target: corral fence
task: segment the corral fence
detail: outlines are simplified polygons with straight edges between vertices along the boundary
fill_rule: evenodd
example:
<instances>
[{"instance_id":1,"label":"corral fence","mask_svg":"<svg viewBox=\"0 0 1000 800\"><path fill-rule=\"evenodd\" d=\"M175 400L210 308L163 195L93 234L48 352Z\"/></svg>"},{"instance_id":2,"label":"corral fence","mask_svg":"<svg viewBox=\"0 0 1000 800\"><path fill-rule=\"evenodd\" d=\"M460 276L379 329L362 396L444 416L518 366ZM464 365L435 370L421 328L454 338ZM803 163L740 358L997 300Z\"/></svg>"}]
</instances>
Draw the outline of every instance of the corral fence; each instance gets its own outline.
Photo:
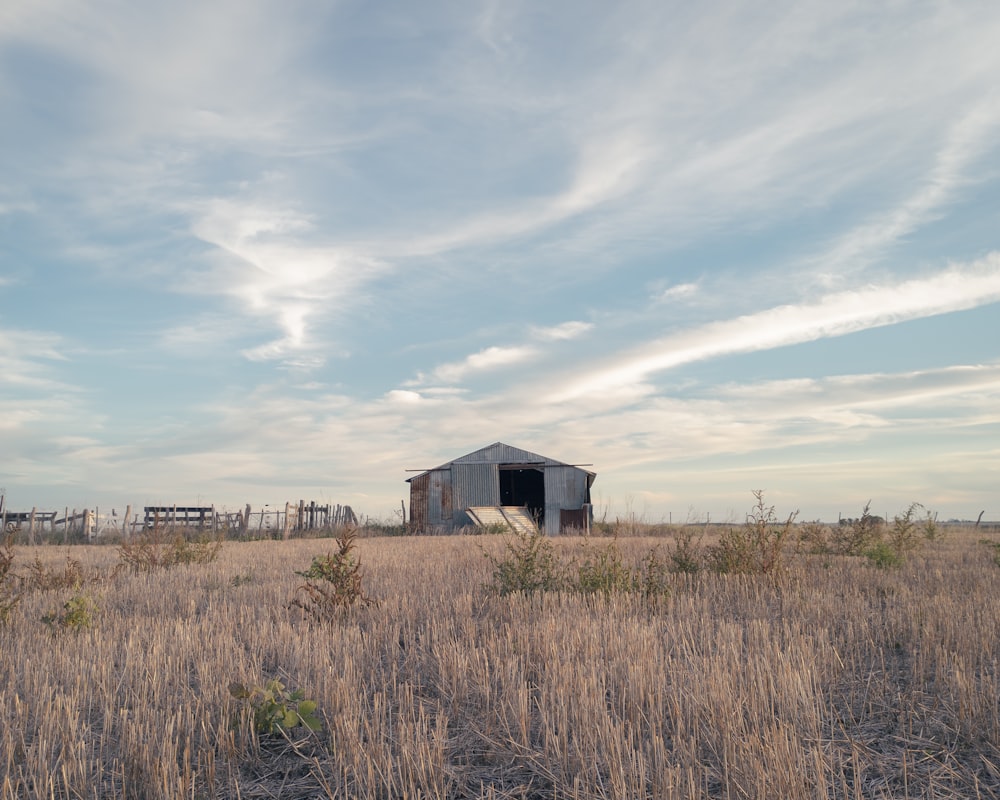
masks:
<instances>
[{"instance_id":1,"label":"corral fence","mask_svg":"<svg viewBox=\"0 0 1000 800\"><path fill-rule=\"evenodd\" d=\"M216 510L215 506L184 506L180 505L144 506L142 512L133 512L131 505L127 506L124 515L119 516L117 510L102 514L99 509L47 511L34 508L30 511L8 511L0 494L0 530L5 535L19 535L30 544L35 544L37 540L90 541L109 536L129 537L141 531L166 528L200 532L204 535L250 538L286 538L358 524L358 517L349 505L300 501L285 503L283 508L265 505L257 511L248 503L242 511Z\"/></svg>"}]
</instances>

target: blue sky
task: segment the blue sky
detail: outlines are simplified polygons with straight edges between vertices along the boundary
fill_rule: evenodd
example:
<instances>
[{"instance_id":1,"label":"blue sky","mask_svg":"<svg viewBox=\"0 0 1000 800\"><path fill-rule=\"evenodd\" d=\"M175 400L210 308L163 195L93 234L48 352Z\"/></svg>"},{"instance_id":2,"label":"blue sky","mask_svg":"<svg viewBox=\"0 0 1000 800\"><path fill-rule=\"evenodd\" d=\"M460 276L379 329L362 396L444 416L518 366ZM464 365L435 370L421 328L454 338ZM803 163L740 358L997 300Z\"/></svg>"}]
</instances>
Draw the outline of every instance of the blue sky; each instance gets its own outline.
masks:
<instances>
[{"instance_id":1,"label":"blue sky","mask_svg":"<svg viewBox=\"0 0 1000 800\"><path fill-rule=\"evenodd\" d=\"M363 514L389 519L407 492L405 469L430 467L498 440L572 463L593 463L597 515L634 513L647 519L742 518L759 487L780 512L812 519L858 514L866 501L890 516L917 500L946 518L1000 517L1000 8L994 3L735 2L687 3L353 2L6 0L0 9L0 476L10 508L163 504L270 505L301 499L350 504Z\"/></svg>"}]
</instances>

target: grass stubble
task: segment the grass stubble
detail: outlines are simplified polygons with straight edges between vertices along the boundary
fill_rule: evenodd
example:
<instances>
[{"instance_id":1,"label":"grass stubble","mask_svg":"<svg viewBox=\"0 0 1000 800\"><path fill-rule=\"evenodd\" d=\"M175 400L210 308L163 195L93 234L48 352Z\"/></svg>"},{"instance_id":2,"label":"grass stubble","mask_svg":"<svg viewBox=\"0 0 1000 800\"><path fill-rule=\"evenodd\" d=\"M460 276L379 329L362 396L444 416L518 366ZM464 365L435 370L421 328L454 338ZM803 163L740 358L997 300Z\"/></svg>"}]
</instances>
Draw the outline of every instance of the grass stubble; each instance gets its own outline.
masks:
<instances>
[{"instance_id":1,"label":"grass stubble","mask_svg":"<svg viewBox=\"0 0 1000 800\"><path fill-rule=\"evenodd\" d=\"M294 573L323 551L323 541L227 543L215 562L142 573L114 572L114 547L19 548L18 561L63 564L71 551L94 607L92 623L78 630L57 631L39 621L68 591L56 589L25 591L0 632L0 800L19 798L727 798L991 798L1000 796L998 669L1000 647L1000 567L968 531L915 553L899 569L876 569L858 557L794 556L780 575L671 574L670 594L653 602L635 594L489 594L490 564L482 549L501 554L500 539L465 536L361 539L358 545L367 591L379 605L353 607L323 626L293 607ZM296 728L280 736L255 735L228 688L233 681L260 684L277 677L317 702L322 732ZM661 539L631 537L617 540L624 558L637 564ZM553 542L567 560L580 550L579 538Z\"/></svg>"}]
</instances>

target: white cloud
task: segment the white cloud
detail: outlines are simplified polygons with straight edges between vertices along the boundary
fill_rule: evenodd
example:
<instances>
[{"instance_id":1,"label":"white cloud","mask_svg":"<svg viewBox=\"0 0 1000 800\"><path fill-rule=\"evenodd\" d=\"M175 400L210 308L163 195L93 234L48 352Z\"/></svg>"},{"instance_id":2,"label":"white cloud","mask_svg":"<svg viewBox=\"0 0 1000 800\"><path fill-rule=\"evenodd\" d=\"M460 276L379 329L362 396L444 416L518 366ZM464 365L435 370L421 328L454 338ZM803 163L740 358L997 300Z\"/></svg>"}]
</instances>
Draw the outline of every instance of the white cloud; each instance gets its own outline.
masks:
<instances>
[{"instance_id":1,"label":"white cloud","mask_svg":"<svg viewBox=\"0 0 1000 800\"><path fill-rule=\"evenodd\" d=\"M674 301L689 298L695 296L699 291L699 286L695 283L681 283L667 288L658 293L654 299L660 302Z\"/></svg>"},{"instance_id":2,"label":"white cloud","mask_svg":"<svg viewBox=\"0 0 1000 800\"><path fill-rule=\"evenodd\" d=\"M401 390L397 389L386 392L386 399L392 403L397 403L405 405L410 405L422 402L424 399L419 392L408 390Z\"/></svg>"},{"instance_id":3,"label":"white cloud","mask_svg":"<svg viewBox=\"0 0 1000 800\"><path fill-rule=\"evenodd\" d=\"M727 354L764 350L836 336L919 318L968 309L1000 301L1000 253L994 253L972 264L956 266L933 276L831 294L811 303L781 306L734 319L707 324L660 340L624 354L613 363L593 370L551 397L553 402L594 394L643 381L651 375L677 366Z\"/></svg>"},{"instance_id":4,"label":"white cloud","mask_svg":"<svg viewBox=\"0 0 1000 800\"><path fill-rule=\"evenodd\" d=\"M276 360L302 367L324 363L315 351L330 346L311 335L310 324L316 317L327 317L339 305L343 307L369 282L385 270L381 264L347 247L315 244L308 240L315 226L311 219L286 208L218 199L191 210L194 215L193 234L219 249L209 260L207 270L186 273L176 287L180 291L230 296L235 302L231 310L249 317L266 318L282 332L281 336L267 343L241 351L250 360Z\"/></svg>"},{"instance_id":5,"label":"white cloud","mask_svg":"<svg viewBox=\"0 0 1000 800\"><path fill-rule=\"evenodd\" d=\"M468 356L461 361L441 365L435 368L433 375L434 379L449 383L459 382L471 373L478 373L519 364L536 357L537 352L534 348L527 346L517 346L511 347L491 346Z\"/></svg>"},{"instance_id":6,"label":"white cloud","mask_svg":"<svg viewBox=\"0 0 1000 800\"><path fill-rule=\"evenodd\" d=\"M547 327L532 327L531 332L534 338L544 341L561 341L574 339L587 332L594 327L592 323L577 321L569 321L555 326Z\"/></svg>"},{"instance_id":7,"label":"white cloud","mask_svg":"<svg viewBox=\"0 0 1000 800\"><path fill-rule=\"evenodd\" d=\"M19 330L0 329L0 386L6 385L9 389L51 392L71 392L76 391L72 386L58 379L53 371L53 363L67 362L69 358L61 351L65 344L60 336L50 333Z\"/></svg>"},{"instance_id":8,"label":"white cloud","mask_svg":"<svg viewBox=\"0 0 1000 800\"><path fill-rule=\"evenodd\" d=\"M815 258L815 263L820 266L829 283L843 284L845 278L881 257L885 250L939 215L947 204L954 201L959 189L979 179L971 169L984 154L995 146L1000 125L1000 95L994 95L974 106L951 124L945 134L945 141L936 154L932 168L914 192L897 206L886 212L876 213L873 219L847 232L830 248Z\"/></svg>"}]
</instances>

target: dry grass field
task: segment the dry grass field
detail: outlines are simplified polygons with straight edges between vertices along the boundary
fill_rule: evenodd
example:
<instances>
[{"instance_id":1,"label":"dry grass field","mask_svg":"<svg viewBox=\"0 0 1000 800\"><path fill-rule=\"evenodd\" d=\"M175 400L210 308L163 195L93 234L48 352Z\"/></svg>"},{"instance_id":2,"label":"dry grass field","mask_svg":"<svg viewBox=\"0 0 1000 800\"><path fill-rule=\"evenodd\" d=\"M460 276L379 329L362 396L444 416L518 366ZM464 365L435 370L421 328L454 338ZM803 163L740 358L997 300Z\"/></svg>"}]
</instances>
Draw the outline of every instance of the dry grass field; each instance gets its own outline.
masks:
<instances>
[{"instance_id":1,"label":"dry grass field","mask_svg":"<svg viewBox=\"0 0 1000 800\"><path fill-rule=\"evenodd\" d=\"M0 628L0 798L789 798L1000 798L1000 565L969 529L922 547L900 567L880 569L862 557L787 555L785 571L775 575L669 574L669 594L561 592L499 595L485 591L493 569L482 548L500 558L505 550L501 537L365 538L357 543L366 591L379 605L349 608L322 625L289 604L312 558L333 549L333 540L227 542L215 562L112 576L119 552L114 546L15 548L14 572L25 576L33 558L54 576L78 560L83 585L27 588ZM231 683L263 688L274 677L315 704L322 728L255 733L251 702L230 692ZM625 562L639 564L655 545L668 554L672 539L631 537L617 541ZM561 538L553 545L563 560L582 559L609 541Z\"/></svg>"}]
</instances>

